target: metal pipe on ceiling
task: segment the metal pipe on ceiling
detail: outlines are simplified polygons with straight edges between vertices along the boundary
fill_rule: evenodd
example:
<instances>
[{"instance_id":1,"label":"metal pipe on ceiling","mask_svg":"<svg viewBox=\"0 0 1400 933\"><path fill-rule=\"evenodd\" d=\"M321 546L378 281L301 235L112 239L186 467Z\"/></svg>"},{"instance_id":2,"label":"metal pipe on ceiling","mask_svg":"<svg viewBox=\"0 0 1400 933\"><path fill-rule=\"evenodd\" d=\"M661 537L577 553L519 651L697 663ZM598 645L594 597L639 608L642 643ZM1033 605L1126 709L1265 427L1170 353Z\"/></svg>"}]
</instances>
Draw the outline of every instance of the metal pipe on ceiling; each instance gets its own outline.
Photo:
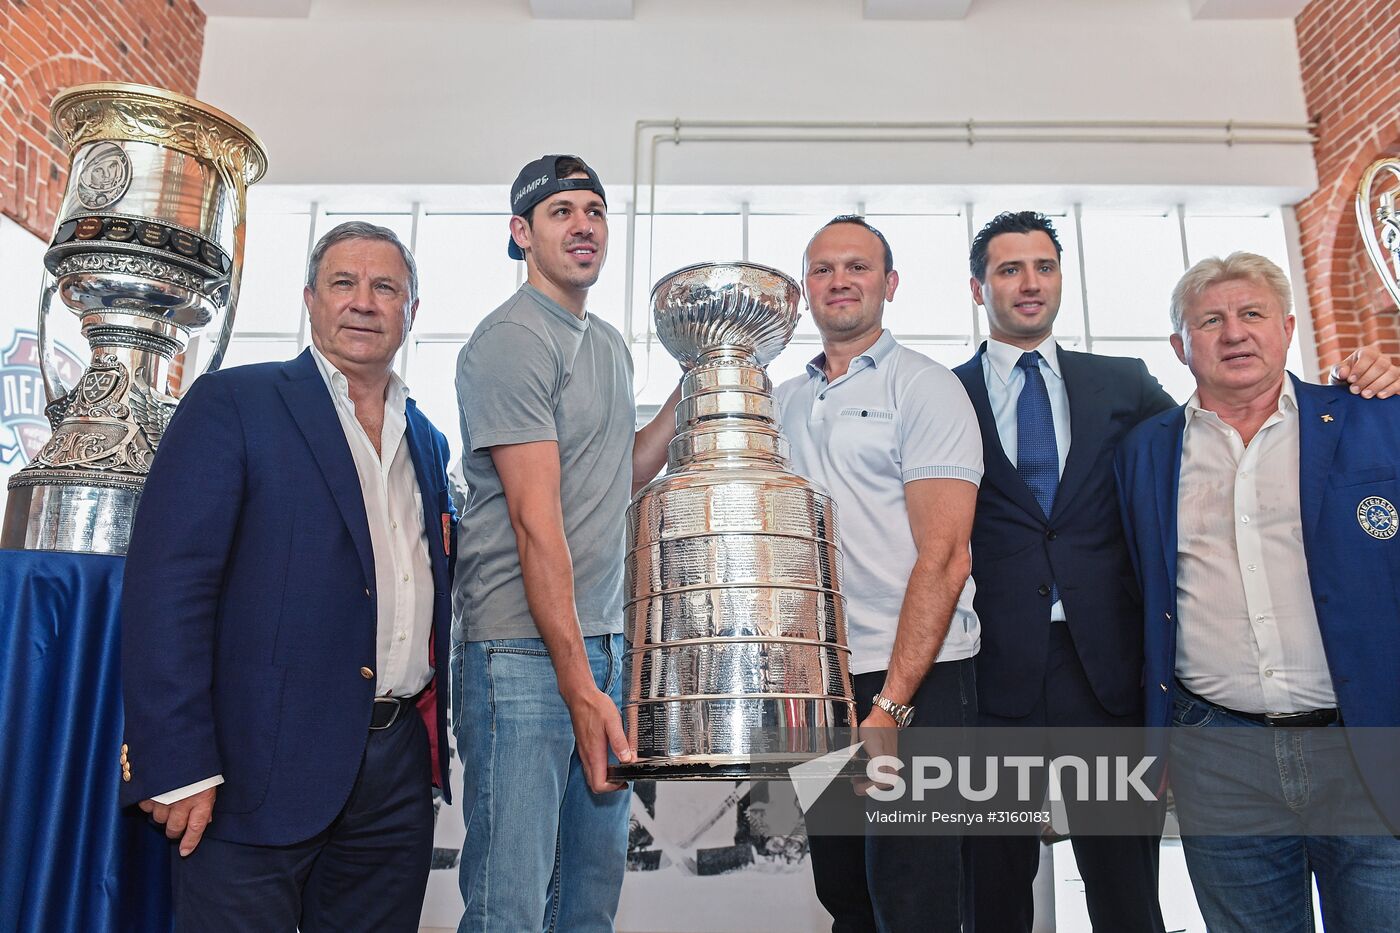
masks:
<instances>
[{"instance_id":1,"label":"metal pipe on ceiling","mask_svg":"<svg viewBox=\"0 0 1400 933\"><path fill-rule=\"evenodd\" d=\"M651 131L647 172L649 218L655 215L657 151L662 143L699 143L948 144L1023 144L1292 145L1314 145L1316 124L1260 121L1158 120L1050 120L870 121L772 120L685 120L638 119L634 127L632 190L626 263L624 325L630 340L633 330L636 249L635 220L640 204L644 135ZM695 129L739 131L728 133L694 133ZM648 225L649 249L654 240L654 222Z\"/></svg>"}]
</instances>

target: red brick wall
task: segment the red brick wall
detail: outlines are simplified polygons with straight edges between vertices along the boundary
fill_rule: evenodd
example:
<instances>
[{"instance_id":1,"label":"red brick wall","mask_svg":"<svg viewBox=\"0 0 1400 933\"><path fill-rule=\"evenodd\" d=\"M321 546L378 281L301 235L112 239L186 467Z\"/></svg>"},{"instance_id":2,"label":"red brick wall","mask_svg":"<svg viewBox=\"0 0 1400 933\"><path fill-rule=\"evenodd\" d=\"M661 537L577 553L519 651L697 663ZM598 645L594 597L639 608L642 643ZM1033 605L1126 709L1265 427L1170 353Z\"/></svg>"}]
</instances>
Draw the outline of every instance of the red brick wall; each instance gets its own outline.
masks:
<instances>
[{"instance_id":1,"label":"red brick wall","mask_svg":"<svg viewBox=\"0 0 1400 933\"><path fill-rule=\"evenodd\" d=\"M1361 173L1374 160L1385 155L1400 155L1400 4L1394 0L1312 0L1295 21L1305 95L1311 117L1317 122L1318 142L1315 148L1320 187L1297 206L1305 271L1320 366L1330 366L1361 342L1380 340L1391 355L1400 355L1400 314L1365 255L1354 213L1354 197Z\"/></svg>"},{"instance_id":2,"label":"red brick wall","mask_svg":"<svg viewBox=\"0 0 1400 933\"><path fill-rule=\"evenodd\" d=\"M0 211L47 241L51 234L66 179L67 155L50 129L49 107L54 95L72 85L97 81L124 81L153 85L193 96L197 86L206 17L194 0L0 0L0 151Z\"/></svg>"}]
</instances>

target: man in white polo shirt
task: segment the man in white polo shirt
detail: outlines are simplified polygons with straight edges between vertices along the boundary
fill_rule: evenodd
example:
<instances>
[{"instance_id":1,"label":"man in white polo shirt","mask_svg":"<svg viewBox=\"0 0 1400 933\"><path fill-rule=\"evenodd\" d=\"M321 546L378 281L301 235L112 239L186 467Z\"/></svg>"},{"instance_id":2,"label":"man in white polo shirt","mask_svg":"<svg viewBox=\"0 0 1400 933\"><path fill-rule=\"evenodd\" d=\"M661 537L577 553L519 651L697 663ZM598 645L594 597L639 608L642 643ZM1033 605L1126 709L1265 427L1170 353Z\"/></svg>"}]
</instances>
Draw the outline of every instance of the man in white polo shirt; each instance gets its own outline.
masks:
<instances>
[{"instance_id":1,"label":"man in white polo shirt","mask_svg":"<svg viewBox=\"0 0 1400 933\"><path fill-rule=\"evenodd\" d=\"M860 216L833 218L809 243L804 258L804 292L823 341L823 352L807 365L807 373L786 382L774 391L795 470L823 486L835 498L840 516L849 637L857 705L862 728L972 727L977 718L973 661L981 636L973 604L969 539L982 467L982 444L975 412L959 380L945 367L898 344L882 324L883 304L894 297L898 282L888 242ZM863 837L813 836L811 849L817 892L839 931L960 930L962 922L963 871L959 836L871 836Z\"/></svg>"}]
</instances>

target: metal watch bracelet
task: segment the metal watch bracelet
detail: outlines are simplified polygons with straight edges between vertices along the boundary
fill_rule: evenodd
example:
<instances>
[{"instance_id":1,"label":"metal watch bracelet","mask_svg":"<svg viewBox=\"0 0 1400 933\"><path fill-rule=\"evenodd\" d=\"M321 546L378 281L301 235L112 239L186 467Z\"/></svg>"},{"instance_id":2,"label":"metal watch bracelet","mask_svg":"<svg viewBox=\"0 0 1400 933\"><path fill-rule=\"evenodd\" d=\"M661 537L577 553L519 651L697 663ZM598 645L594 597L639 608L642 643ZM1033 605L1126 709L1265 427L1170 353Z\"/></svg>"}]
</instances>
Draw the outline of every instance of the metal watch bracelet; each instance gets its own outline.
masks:
<instances>
[{"instance_id":1,"label":"metal watch bracelet","mask_svg":"<svg viewBox=\"0 0 1400 933\"><path fill-rule=\"evenodd\" d=\"M890 715L898 728L902 729L908 726L912 720L914 709L913 705L898 704L877 692L872 699L872 704Z\"/></svg>"}]
</instances>

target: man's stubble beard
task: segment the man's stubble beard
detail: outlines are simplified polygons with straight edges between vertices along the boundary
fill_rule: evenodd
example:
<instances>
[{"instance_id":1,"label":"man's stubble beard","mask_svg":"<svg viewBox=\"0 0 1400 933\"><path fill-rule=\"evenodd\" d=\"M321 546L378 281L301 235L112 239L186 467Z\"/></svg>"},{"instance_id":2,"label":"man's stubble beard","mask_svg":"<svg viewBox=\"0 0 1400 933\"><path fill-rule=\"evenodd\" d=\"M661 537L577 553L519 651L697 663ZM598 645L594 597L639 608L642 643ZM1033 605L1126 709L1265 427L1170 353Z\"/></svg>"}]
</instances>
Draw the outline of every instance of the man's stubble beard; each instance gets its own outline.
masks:
<instances>
[{"instance_id":1,"label":"man's stubble beard","mask_svg":"<svg viewBox=\"0 0 1400 933\"><path fill-rule=\"evenodd\" d=\"M833 340L838 340L859 335L869 329L866 325L866 319L862 309L846 314L839 313L834 317L824 318L823 322L814 321L817 315L813 314L814 322L818 324L818 331L824 339Z\"/></svg>"}]
</instances>

